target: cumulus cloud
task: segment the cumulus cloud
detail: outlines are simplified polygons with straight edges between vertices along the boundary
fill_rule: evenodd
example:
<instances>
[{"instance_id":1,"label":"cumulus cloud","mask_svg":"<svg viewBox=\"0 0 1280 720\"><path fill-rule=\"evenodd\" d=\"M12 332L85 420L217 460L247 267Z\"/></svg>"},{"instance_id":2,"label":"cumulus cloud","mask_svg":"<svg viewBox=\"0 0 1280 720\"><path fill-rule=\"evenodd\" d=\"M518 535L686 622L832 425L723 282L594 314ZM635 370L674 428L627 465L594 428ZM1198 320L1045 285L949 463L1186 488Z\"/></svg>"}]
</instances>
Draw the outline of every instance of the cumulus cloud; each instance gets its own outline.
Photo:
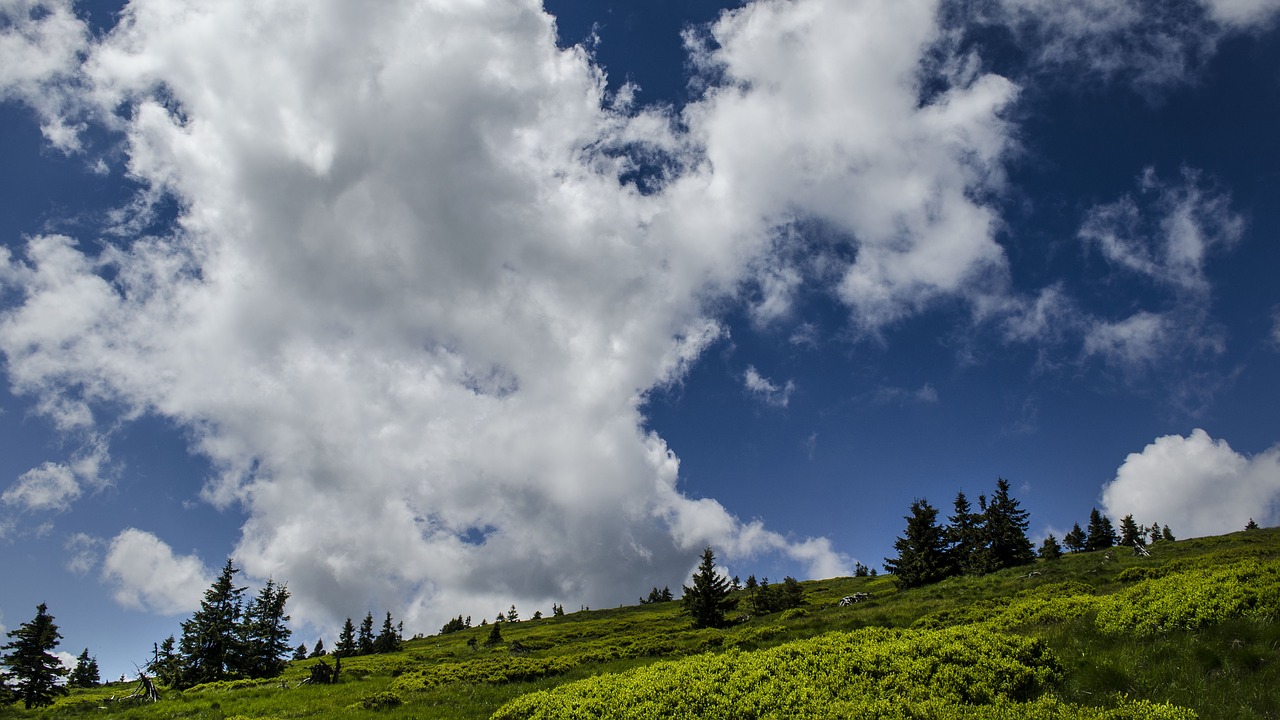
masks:
<instances>
[{"instance_id":1,"label":"cumulus cloud","mask_svg":"<svg viewBox=\"0 0 1280 720\"><path fill-rule=\"evenodd\" d=\"M759 373L754 366L748 366L743 378L745 386L750 394L766 404L776 407L786 407L795 388L794 381L788 380L785 384L780 386L774 383Z\"/></svg>"},{"instance_id":2,"label":"cumulus cloud","mask_svg":"<svg viewBox=\"0 0 1280 720\"><path fill-rule=\"evenodd\" d=\"M33 108L41 118L43 134L52 145L64 151L79 150L78 133L83 128L75 119L74 95L67 88L79 66L82 53L87 49L89 33L86 26L74 13L73 0L4 0L0 5L0 98L20 100Z\"/></svg>"},{"instance_id":3,"label":"cumulus cloud","mask_svg":"<svg viewBox=\"0 0 1280 720\"><path fill-rule=\"evenodd\" d=\"M212 582L212 574L195 555L178 556L174 554L170 546L153 534L129 527L111 540L103 564L102 578L114 587L114 599L124 607L155 612L166 615L178 615L196 610L205 591Z\"/></svg>"},{"instance_id":4,"label":"cumulus cloud","mask_svg":"<svg viewBox=\"0 0 1280 720\"><path fill-rule=\"evenodd\" d=\"M806 218L820 222L843 248L832 289L858 328L872 333L947 299L982 303L1008 285L996 214L983 200L1000 192L1013 129L1002 116L1018 89L1002 77L937 68L937 3L759 0L726 14L688 42L705 91L683 111L632 107L626 94L609 98L604 77L583 48L557 48L554 22L534 1L452 4L387 0L372 11L329 2L136 0L113 31L86 46L76 76L58 86L121 136L129 175L146 187L137 204L123 209L109 244L89 248L66 236L32 236L20 257L5 256L4 276L23 296L0 317L0 344L12 384L67 432L84 433L150 413L179 424L215 469L201 497L247 514L234 555L251 576L287 579L298 619L330 622L373 600L428 628L465 607L574 601L603 605L679 578L698 549L710 542L731 558L773 552L803 563L810 575L845 574L850 560L823 539L794 538L734 517L713 499L691 499L679 489L679 462L640 415L646 392L678 379L725 330L714 314L752 279L761 283L760 322L783 317L804 271L773 260ZM121 603L171 613L187 609L207 572L148 533L131 528L113 539L103 565ZM142 235L128 218L167 196L180 210L170 231ZM756 374L754 392L784 405L793 387ZM623 178L653 162L666 168L644 193ZM945 80L942 90L922 99L925 78Z\"/></svg>"},{"instance_id":5,"label":"cumulus cloud","mask_svg":"<svg viewBox=\"0 0 1280 720\"><path fill-rule=\"evenodd\" d=\"M1188 436L1171 435L1158 438L1139 453L1131 453L1118 469L1115 478L1103 487L1102 504L1108 515L1116 519L1130 513L1140 522L1157 521L1170 526L1179 537L1190 537L1224 533L1242 529L1250 517L1264 525L1280 524L1280 444L1252 457L1236 452L1222 439L1214 440L1203 429L1196 429Z\"/></svg>"},{"instance_id":6,"label":"cumulus cloud","mask_svg":"<svg viewBox=\"0 0 1280 720\"><path fill-rule=\"evenodd\" d=\"M1215 20L1225 25L1241 30L1258 29L1274 21L1277 11L1280 11L1280 0L1201 0Z\"/></svg>"}]
</instances>

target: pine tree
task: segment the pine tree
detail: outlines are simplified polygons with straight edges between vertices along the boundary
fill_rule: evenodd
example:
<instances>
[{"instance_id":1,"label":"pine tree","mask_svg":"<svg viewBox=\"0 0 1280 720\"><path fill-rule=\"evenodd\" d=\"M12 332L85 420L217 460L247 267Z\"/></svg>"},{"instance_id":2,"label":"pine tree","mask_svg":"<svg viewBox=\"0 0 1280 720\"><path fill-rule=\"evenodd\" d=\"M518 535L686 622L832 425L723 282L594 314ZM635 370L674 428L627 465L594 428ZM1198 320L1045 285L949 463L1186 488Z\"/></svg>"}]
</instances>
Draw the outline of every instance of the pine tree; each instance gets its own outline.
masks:
<instances>
[{"instance_id":1,"label":"pine tree","mask_svg":"<svg viewBox=\"0 0 1280 720\"><path fill-rule=\"evenodd\" d=\"M325 656L326 654L324 647L323 638L318 639L309 656L311 658L317 658Z\"/></svg>"},{"instance_id":2,"label":"pine tree","mask_svg":"<svg viewBox=\"0 0 1280 720\"><path fill-rule=\"evenodd\" d=\"M372 654L374 649L373 621L371 612L368 612L363 620L359 629L356 641L358 655L365 655Z\"/></svg>"},{"instance_id":3,"label":"pine tree","mask_svg":"<svg viewBox=\"0 0 1280 720\"><path fill-rule=\"evenodd\" d=\"M1145 545L1145 539L1141 530L1134 520L1132 514L1128 514L1121 519L1120 530L1121 536L1119 544L1125 547L1132 547L1135 545Z\"/></svg>"},{"instance_id":4,"label":"pine tree","mask_svg":"<svg viewBox=\"0 0 1280 720\"><path fill-rule=\"evenodd\" d=\"M296 648L291 660L295 662L307 659L309 656L308 650L305 643L300 643L298 647Z\"/></svg>"},{"instance_id":5,"label":"pine tree","mask_svg":"<svg viewBox=\"0 0 1280 720\"><path fill-rule=\"evenodd\" d=\"M1163 538L1160 525L1157 523L1153 523L1146 531L1149 536L1151 545L1152 544L1162 541Z\"/></svg>"},{"instance_id":6,"label":"pine tree","mask_svg":"<svg viewBox=\"0 0 1280 720\"><path fill-rule=\"evenodd\" d=\"M68 686L74 688L90 688L101 684L99 669L96 659L89 656L89 652L86 647L77 660L77 664L68 677Z\"/></svg>"},{"instance_id":7,"label":"pine tree","mask_svg":"<svg viewBox=\"0 0 1280 720\"><path fill-rule=\"evenodd\" d=\"M507 614L507 622L515 623L519 621L519 616L517 612L516 608L514 604L512 604Z\"/></svg>"},{"instance_id":8,"label":"pine tree","mask_svg":"<svg viewBox=\"0 0 1280 720\"><path fill-rule=\"evenodd\" d=\"M1170 542L1174 542L1176 539L1170 530L1169 526L1167 524L1163 526L1162 535L1162 540Z\"/></svg>"},{"instance_id":9,"label":"pine tree","mask_svg":"<svg viewBox=\"0 0 1280 720\"><path fill-rule=\"evenodd\" d=\"M869 568L863 564L860 561L855 563L855 570L854 577L867 577L869 574Z\"/></svg>"},{"instance_id":10,"label":"pine tree","mask_svg":"<svg viewBox=\"0 0 1280 720\"><path fill-rule=\"evenodd\" d=\"M674 600L673 592L668 588L670 587L665 585L659 597L661 602L670 602Z\"/></svg>"},{"instance_id":11,"label":"pine tree","mask_svg":"<svg viewBox=\"0 0 1280 720\"><path fill-rule=\"evenodd\" d=\"M37 616L6 634L12 640L0 648L5 652L0 658L0 664L8 668L3 677L3 684L7 686L13 701L22 700L26 709L45 707L52 704L56 696L68 693L68 689L57 681L69 672L52 652L62 638L52 616L48 614L46 604L42 603L37 606Z\"/></svg>"},{"instance_id":12,"label":"pine tree","mask_svg":"<svg viewBox=\"0 0 1280 720\"><path fill-rule=\"evenodd\" d=\"M396 652L401 649L401 644L399 635L393 623L391 614L388 610L381 631L374 641L374 652L379 653L387 653Z\"/></svg>"},{"instance_id":13,"label":"pine tree","mask_svg":"<svg viewBox=\"0 0 1280 720\"><path fill-rule=\"evenodd\" d=\"M1071 531L1066 534L1064 538L1064 542L1068 550L1072 552L1081 552L1085 550L1087 546L1087 537L1085 533L1078 523L1075 523Z\"/></svg>"},{"instance_id":14,"label":"pine tree","mask_svg":"<svg viewBox=\"0 0 1280 720\"><path fill-rule=\"evenodd\" d=\"M359 649L356 642L355 635L355 628L350 617L347 617L344 625L340 633L338 642L335 648L334 656L339 657L349 657L357 655Z\"/></svg>"},{"instance_id":15,"label":"pine tree","mask_svg":"<svg viewBox=\"0 0 1280 720\"><path fill-rule=\"evenodd\" d=\"M725 614L736 606L738 600L730 597L729 581L716 571L715 558L712 548L708 546L704 549L699 567L692 577L693 585L683 587L683 610L692 617L694 628L715 627L723 627L726 623Z\"/></svg>"},{"instance_id":16,"label":"pine tree","mask_svg":"<svg viewBox=\"0 0 1280 720\"><path fill-rule=\"evenodd\" d=\"M1062 550L1057 541L1054 535L1050 534L1045 539L1039 551L1039 557L1043 560L1049 561L1059 559L1062 555Z\"/></svg>"},{"instance_id":17,"label":"pine tree","mask_svg":"<svg viewBox=\"0 0 1280 720\"><path fill-rule=\"evenodd\" d=\"M948 518L949 525L946 530L946 539L949 545L948 552L951 573L971 575L984 573L988 571L989 562L985 534L985 514L973 512L970 504L963 492L958 492L953 504L954 514Z\"/></svg>"},{"instance_id":18,"label":"pine tree","mask_svg":"<svg viewBox=\"0 0 1280 720\"><path fill-rule=\"evenodd\" d=\"M984 534L987 540L988 572L1026 564L1035 560L1033 545L1026 535L1029 524L1029 513L1021 509L1018 501L1010 496L1008 480L998 478L996 491L986 509Z\"/></svg>"},{"instance_id":19,"label":"pine tree","mask_svg":"<svg viewBox=\"0 0 1280 720\"><path fill-rule=\"evenodd\" d=\"M500 631L501 623L495 622L492 626L485 644L488 646L496 645L504 641Z\"/></svg>"},{"instance_id":20,"label":"pine tree","mask_svg":"<svg viewBox=\"0 0 1280 720\"><path fill-rule=\"evenodd\" d=\"M1118 539L1110 520L1095 508L1091 511L1085 550L1092 551L1114 547Z\"/></svg>"},{"instance_id":21,"label":"pine tree","mask_svg":"<svg viewBox=\"0 0 1280 720\"><path fill-rule=\"evenodd\" d=\"M234 586L234 577L239 571L229 558L219 577L205 593L200 609L188 620L182 623L182 636L179 642L181 671L176 684L183 687L224 679L233 674L242 654L237 632L243 609L242 596L246 588Z\"/></svg>"},{"instance_id":22,"label":"pine tree","mask_svg":"<svg viewBox=\"0 0 1280 720\"><path fill-rule=\"evenodd\" d=\"M553 604L553 617L563 616L564 614L563 604Z\"/></svg>"},{"instance_id":23,"label":"pine tree","mask_svg":"<svg viewBox=\"0 0 1280 720\"><path fill-rule=\"evenodd\" d=\"M1247 531L1259 530L1260 527L1253 518L1250 518L1244 529Z\"/></svg>"},{"instance_id":24,"label":"pine tree","mask_svg":"<svg viewBox=\"0 0 1280 720\"><path fill-rule=\"evenodd\" d=\"M291 631L286 624L290 617L283 612L290 594L284 585L277 586L270 577L265 586L249 605L240 626L240 636L241 658L239 664L240 673L250 678L263 678L274 677L283 672L286 664L284 659L290 651L289 643Z\"/></svg>"},{"instance_id":25,"label":"pine tree","mask_svg":"<svg viewBox=\"0 0 1280 720\"><path fill-rule=\"evenodd\" d=\"M535 611L533 616L532 617L533 620L539 620L543 618L543 613L539 610Z\"/></svg>"},{"instance_id":26,"label":"pine tree","mask_svg":"<svg viewBox=\"0 0 1280 720\"><path fill-rule=\"evenodd\" d=\"M937 523L937 510L924 499L917 499L912 503L910 515L904 517L907 521L906 533L895 541L894 546L898 553L897 558L886 558L884 564L885 570L896 575L900 586L904 588L915 587L939 581L948 576L945 532Z\"/></svg>"}]
</instances>

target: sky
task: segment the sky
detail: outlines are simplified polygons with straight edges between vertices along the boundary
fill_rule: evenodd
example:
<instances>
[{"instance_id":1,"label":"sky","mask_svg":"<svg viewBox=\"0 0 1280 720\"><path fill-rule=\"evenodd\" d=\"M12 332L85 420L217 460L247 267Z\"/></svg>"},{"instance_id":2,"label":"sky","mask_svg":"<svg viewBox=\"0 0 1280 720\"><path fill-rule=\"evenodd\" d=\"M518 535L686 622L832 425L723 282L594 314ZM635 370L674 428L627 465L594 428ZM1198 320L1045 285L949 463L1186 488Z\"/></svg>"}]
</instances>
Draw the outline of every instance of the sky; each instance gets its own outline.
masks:
<instances>
[{"instance_id":1,"label":"sky","mask_svg":"<svg viewBox=\"0 0 1280 720\"><path fill-rule=\"evenodd\" d=\"M1037 541L1085 522L1092 508L1192 537L1280 523L1280 140L1280 0L916 0L648 0L387 0L373 6L311 0L0 0L0 627L14 629L47 602L72 656L87 646L110 678L130 673L186 618L229 556L247 587L287 582L295 642L333 644L343 618L390 612L412 633L434 634L450 617L630 605L654 586L680 588L707 545L730 574L821 579L883 564L916 497L948 512L957 491L975 499L1008 478Z\"/></svg>"}]
</instances>

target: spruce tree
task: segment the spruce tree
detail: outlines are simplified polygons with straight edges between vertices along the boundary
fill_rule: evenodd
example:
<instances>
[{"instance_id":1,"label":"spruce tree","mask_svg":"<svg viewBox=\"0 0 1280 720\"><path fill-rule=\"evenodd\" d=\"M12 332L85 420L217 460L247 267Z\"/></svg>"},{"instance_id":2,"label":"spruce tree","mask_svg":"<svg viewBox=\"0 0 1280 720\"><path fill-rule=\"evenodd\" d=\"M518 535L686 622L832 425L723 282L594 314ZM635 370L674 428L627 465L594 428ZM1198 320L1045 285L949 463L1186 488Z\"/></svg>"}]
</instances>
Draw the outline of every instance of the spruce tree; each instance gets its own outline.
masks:
<instances>
[{"instance_id":1,"label":"spruce tree","mask_svg":"<svg viewBox=\"0 0 1280 720\"><path fill-rule=\"evenodd\" d=\"M969 575L982 574L988 571L989 565L985 532L985 516L981 513L975 513L963 492L958 492L953 504L954 514L949 517L946 532L951 573Z\"/></svg>"},{"instance_id":2,"label":"spruce tree","mask_svg":"<svg viewBox=\"0 0 1280 720\"><path fill-rule=\"evenodd\" d=\"M74 688L92 688L101 684L99 668L95 658L89 657L89 652L86 647L77 659L77 664L68 677L68 686Z\"/></svg>"},{"instance_id":3,"label":"spruce tree","mask_svg":"<svg viewBox=\"0 0 1280 720\"><path fill-rule=\"evenodd\" d=\"M300 643L295 650L291 660L295 662L307 659L309 656L308 650L305 643Z\"/></svg>"},{"instance_id":4,"label":"spruce tree","mask_svg":"<svg viewBox=\"0 0 1280 720\"><path fill-rule=\"evenodd\" d=\"M355 628L350 617L347 617L344 625L340 633L334 654L337 657L350 657L358 654L358 648L355 637Z\"/></svg>"},{"instance_id":5,"label":"spruce tree","mask_svg":"<svg viewBox=\"0 0 1280 720\"><path fill-rule=\"evenodd\" d=\"M1026 535L1029 524L1029 513L1021 509L1018 501L1009 494L1010 485L1006 479L998 478L996 491L986 509L984 534L987 540L988 572L1026 564L1035 560L1033 545Z\"/></svg>"},{"instance_id":6,"label":"spruce tree","mask_svg":"<svg viewBox=\"0 0 1280 720\"><path fill-rule=\"evenodd\" d=\"M356 641L357 651L358 655L365 655L372 654L374 649L373 621L371 612L368 612L363 620L359 629Z\"/></svg>"},{"instance_id":7,"label":"spruce tree","mask_svg":"<svg viewBox=\"0 0 1280 720\"><path fill-rule=\"evenodd\" d=\"M396 652L401 649L401 645L399 635L393 623L391 614L388 610L382 628L380 632L374 641L374 651L377 653L387 653Z\"/></svg>"},{"instance_id":8,"label":"spruce tree","mask_svg":"<svg viewBox=\"0 0 1280 720\"><path fill-rule=\"evenodd\" d=\"M12 640L0 648L4 653L0 658L0 664L8 669L3 675L3 683L9 690L11 701L21 700L26 709L45 707L52 704L56 696L66 694L68 689L58 682L68 672L59 659L52 653L62 638L52 616L48 614L46 604L42 603L37 606L37 615L31 620L6 634Z\"/></svg>"},{"instance_id":9,"label":"spruce tree","mask_svg":"<svg viewBox=\"0 0 1280 720\"><path fill-rule=\"evenodd\" d=\"M488 646L496 645L504 641L500 631L501 623L495 622L492 626L485 644Z\"/></svg>"},{"instance_id":10,"label":"spruce tree","mask_svg":"<svg viewBox=\"0 0 1280 720\"><path fill-rule=\"evenodd\" d=\"M1078 523L1074 523L1072 530L1064 536L1064 542L1068 550L1072 552L1083 552L1087 547L1087 537L1085 533Z\"/></svg>"},{"instance_id":11,"label":"spruce tree","mask_svg":"<svg viewBox=\"0 0 1280 720\"><path fill-rule=\"evenodd\" d=\"M277 586L272 579L268 579L266 585L249 605L240 627L241 651L240 672L250 678L265 678L278 676L284 669L286 657L290 650L289 644L291 631L286 624L291 617L283 612L290 594L284 585Z\"/></svg>"},{"instance_id":12,"label":"spruce tree","mask_svg":"<svg viewBox=\"0 0 1280 720\"><path fill-rule=\"evenodd\" d=\"M1176 539L1167 524L1163 526L1162 535L1162 541L1174 542Z\"/></svg>"},{"instance_id":13,"label":"spruce tree","mask_svg":"<svg viewBox=\"0 0 1280 720\"><path fill-rule=\"evenodd\" d=\"M1059 559L1062 555L1062 550L1054 535L1050 534L1045 538L1039 551L1039 557L1046 561Z\"/></svg>"},{"instance_id":14,"label":"spruce tree","mask_svg":"<svg viewBox=\"0 0 1280 720\"><path fill-rule=\"evenodd\" d=\"M507 622L515 623L519 621L519 616L516 609L516 605L512 604L507 614Z\"/></svg>"},{"instance_id":15,"label":"spruce tree","mask_svg":"<svg viewBox=\"0 0 1280 720\"><path fill-rule=\"evenodd\" d=\"M1145 539L1142 531L1134 520L1132 514L1128 514L1121 520L1120 529L1121 536L1119 544L1126 547L1132 547L1135 545L1145 545Z\"/></svg>"},{"instance_id":16,"label":"spruce tree","mask_svg":"<svg viewBox=\"0 0 1280 720\"><path fill-rule=\"evenodd\" d=\"M324 648L323 638L318 639L309 656L311 658L317 658L325 656L326 652Z\"/></svg>"},{"instance_id":17,"label":"spruce tree","mask_svg":"<svg viewBox=\"0 0 1280 720\"><path fill-rule=\"evenodd\" d=\"M242 596L246 588L235 586L234 577L239 571L229 558L220 575L206 592L199 609L189 620L182 622L182 636L179 642L181 670L176 684L183 687L225 679L233 674L242 656L241 644L237 632L243 609Z\"/></svg>"},{"instance_id":18,"label":"spruce tree","mask_svg":"<svg viewBox=\"0 0 1280 720\"><path fill-rule=\"evenodd\" d=\"M885 569L896 576L901 587L908 588L920 586L945 579L948 575L945 530L937 524L937 510L924 499L916 499L911 506L911 514L903 517L908 521L904 536L895 539L894 547L898 553L897 558L886 558L884 562Z\"/></svg>"},{"instance_id":19,"label":"spruce tree","mask_svg":"<svg viewBox=\"0 0 1280 720\"><path fill-rule=\"evenodd\" d=\"M171 635L154 648L154 657L147 667L148 671L162 684L170 686L179 686L182 667L182 661L176 651L176 638Z\"/></svg>"},{"instance_id":20,"label":"spruce tree","mask_svg":"<svg viewBox=\"0 0 1280 720\"><path fill-rule=\"evenodd\" d=\"M704 549L698 569L692 576L693 586L683 586L683 610L692 617L694 628L710 628L726 626L725 614L736 606L738 600L730 597L730 582L716 571L715 558L712 548L708 546Z\"/></svg>"},{"instance_id":21,"label":"spruce tree","mask_svg":"<svg viewBox=\"0 0 1280 720\"><path fill-rule=\"evenodd\" d=\"M1253 518L1250 518L1244 529L1247 531L1259 530L1260 527Z\"/></svg>"},{"instance_id":22,"label":"spruce tree","mask_svg":"<svg viewBox=\"0 0 1280 720\"><path fill-rule=\"evenodd\" d=\"M1086 550L1091 551L1110 548L1115 545L1118 539L1110 520L1099 512L1096 507L1091 510L1086 545Z\"/></svg>"}]
</instances>

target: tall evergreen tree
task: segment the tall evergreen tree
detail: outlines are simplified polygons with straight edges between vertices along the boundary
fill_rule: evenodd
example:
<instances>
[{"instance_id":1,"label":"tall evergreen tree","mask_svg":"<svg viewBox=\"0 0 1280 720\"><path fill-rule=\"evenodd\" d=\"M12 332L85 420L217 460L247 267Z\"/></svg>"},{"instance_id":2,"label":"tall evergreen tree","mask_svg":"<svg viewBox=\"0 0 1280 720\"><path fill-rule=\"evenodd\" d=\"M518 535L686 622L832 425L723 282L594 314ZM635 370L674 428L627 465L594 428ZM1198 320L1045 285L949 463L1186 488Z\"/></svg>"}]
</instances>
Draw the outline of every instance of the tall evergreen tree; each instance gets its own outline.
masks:
<instances>
[{"instance_id":1,"label":"tall evergreen tree","mask_svg":"<svg viewBox=\"0 0 1280 720\"><path fill-rule=\"evenodd\" d=\"M373 621L371 612L368 612L361 624L356 639L357 651L359 655L366 655L374 653Z\"/></svg>"},{"instance_id":2,"label":"tall evergreen tree","mask_svg":"<svg viewBox=\"0 0 1280 720\"><path fill-rule=\"evenodd\" d=\"M295 650L291 660L295 662L305 660L309 657L308 649L304 643L300 643Z\"/></svg>"},{"instance_id":3,"label":"tall evergreen tree","mask_svg":"<svg viewBox=\"0 0 1280 720\"><path fill-rule=\"evenodd\" d=\"M945 530L937 524L937 510L924 499L917 499L912 503L910 515L903 517L908 521L904 536L895 539L894 547L898 553L897 558L886 558L884 562L885 569L896 576L901 587L907 588L920 586L946 579L948 572Z\"/></svg>"},{"instance_id":4,"label":"tall evergreen tree","mask_svg":"<svg viewBox=\"0 0 1280 720\"><path fill-rule=\"evenodd\" d=\"M946 537L949 547L950 571L955 574L981 574L988 571L988 557L985 533L985 519L983 513L975 513L963 492L958 492L953 504L954 514L948 518L949 525L946 529Z\"/></svg>"},{"instance_id":5,"label":"tall evergreen tree","mask_svg":"<svg viewBox=\"0 0 1280 720\"><path fill-rule=\"evenodd\" d=\"M1026 533L1029 526L1029 513L1021 508L1018 501L1011 496L1009 482L1001 477L997 479L997 489L985 511L985 524L984 533L987 540L987 551L990 571L1031 563L1035 557L1033 545Z\"/></svg>"},{"instance_id":6,"label":"tall evergreen tree","mask_svg":"<svg viewBox=\"0 0 1280 720\"><path fill-rule=\"evenodd\" d=\"M683 586L683 611L692 616L694 628L713 627L723 627L726 623L725 614L736 606L738 600L730 597L730 582L716 570L714 552L709 546L704 549L698 569L692 576L693 586Z\"/></svg>"},{"instance_id":7,"label":"tall evergreen tree","mask_svg":"<svg viewBox=\"0 0 1280 720\"><path fill-rule=\"evenodd\" d=\"M77 659L77 663L68 677L68 686L74 688L88 688L95 687L101 684L99 668L95 658L89 657L89 652L86 647Z\"/></svg>"},{"instance_id":8,"label":"tall evergreen tree","mask_svg":"<svg viewBox=\"0 0 1280 720\"><path fill-rule=\"evenodd\" d=\"M1122 520L1120 526L1120 531L1121 535L1119 544L1126 547L1132 547L1136 544L1141 545L1146 545L1145 541L1144 534L1134 520L1132 514L1127 514Z\"/></svg>"},{"instance_id":9,"label":"tall evergreen tree","mask_svg":"<svg viewBox=\"0 0 1280 720\"><path fill-rule=\"evenodd\" d=\"M318 639L309 656L311 658L323 657L326 653L324 647L323 638Z\"/></svg>"},{"instance_id":10,"label":"tall evergreen tree","mask_svg":"<svg viewBox=\"0 0 1280 720\"><path fill-rule=\"evenodd\" d=\"M374 640L374 652L379 653L387 653L396 652L401 649L401 643L399 635L393 623L391 614L388 610L380 632Z\"/></svg>"},{"instance_id":11,"label":"tall evergreen tree","mask_svg":"<svg viewBox=\"0 0 1280 720\"><path fill-rule=\"evenodd\" d=\"M52 652L62 638L52 616L48 614L46 604L42 603L37 606L37 615L31 620L6 634L12 640L0 648L4 653L0 658L0 662L6 669L1 679L9 691L11 701L21 700L26 709L45 707L52 704L56 696L68 693L67 688L57 682L69 672Z\"/></svg>"},{"instance_id":12,"label":"tall evergreen tree","mask_svg":"<svg viewBox=\"0 0 1280 720\"><path fill-rule=\"evenodd\" d=\"M225 679L234 673L243 653L237 631L243 612L242 596L246 588L235 586L234 577L239 571L229 558L220 575L206 592L199 609L189 620L182 622L182 636L179 644L182 669L178 681L179 686L188 687L197 684Z\"/></svg>"},{"instance_id":13,"label":"tall evergreen tree","mask_svg":"<svg viewBox=\"0 0 1280 720\"><path fill-rule=\"evenodd\" d=\"M1174 542L1176 539L1167 524L1163 526L1162 533L1162 541Z\"/></svg>"},{"instance_id":14,"label":"tall evergreen tree","mask_svg":"<svg viewBox=\"0 0 1280 720\"><path fill-rule=\"evenodd\" d=\"M359 649L355 637L355 628L350 617L347 617L344 625L340 632L339 638L333 654L337 657L350 657L359 654Z\"/></svg>"},{"instance_id":15,"label":"tall evergreen tree","mask_svg":"<svg viewBox=\"0 0 1280 720\"><path fill-rule=\"evenodd\" d=\"M1086 545L1086 550L1091 551L1110 548L1114 546L1119 539L1116 534L1110 520L1099 512L1097 508L1093 508L1090 515Z\"/></svg>"},{"instance_id":16,"label":"tall evergreen tree","mask_svg":"<svg viewBox=\"0 0 1280 720\"><path fill-rule=\"evenodd\" d=\"M1249 518L1248 522L1244 529L1247 531L1259 530L1260 527L1253 518Z\"/></svg>"},{"instance_id":17,"label":"tall evergreen tree","mask_svg":"<svg viewBox=\"0 0 1280 720\"><path fill-rule=\"evenodd\" d=\"M285 659L290 650L289 644L291 631L286 624L291 617L283 612L290 594L284 585L277 586L271 578L250 604L245 613L239 630L241 655L239 665L239 672L250 678L265 678L278 676L285 668Z\"/></svg>"},{"instance_id":18,"label":"tall evergreen tree","mask_svg":"<svg viewBox=\"0 0 1280 720\"><path fill-rule=\"evenodd\" d=\"M1087 537L1084 531L1078 523L1074 523L1072 530L1064 536L1064 542L1068 550L1072 552L1081 552L1085 550L1087 546Z\"/></svg>"}]
</instances>

